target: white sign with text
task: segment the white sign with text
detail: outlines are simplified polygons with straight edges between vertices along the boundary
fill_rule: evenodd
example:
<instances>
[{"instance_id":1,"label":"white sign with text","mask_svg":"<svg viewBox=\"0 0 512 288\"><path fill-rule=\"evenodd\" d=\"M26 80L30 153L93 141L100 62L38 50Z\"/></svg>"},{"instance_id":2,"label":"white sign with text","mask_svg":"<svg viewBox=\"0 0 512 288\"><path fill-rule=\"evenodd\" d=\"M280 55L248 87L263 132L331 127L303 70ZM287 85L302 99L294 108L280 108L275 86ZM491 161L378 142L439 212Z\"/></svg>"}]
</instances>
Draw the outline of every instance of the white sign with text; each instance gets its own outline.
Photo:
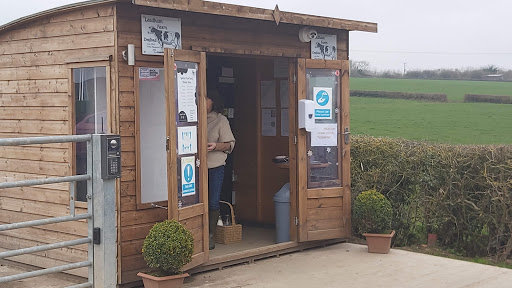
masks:
<instances>
[{"instance_id":1,"label":"white sign with text","mask_svg":"<svg viewBox=\"0 0 512 288\"><path fill-rule=\"evenodd\" d=\"M141 15L142 41L142 54L149 55L164 55L164 48L181 49L181 19L167 17L147 15Z\"/></svg>"}]
</instances>

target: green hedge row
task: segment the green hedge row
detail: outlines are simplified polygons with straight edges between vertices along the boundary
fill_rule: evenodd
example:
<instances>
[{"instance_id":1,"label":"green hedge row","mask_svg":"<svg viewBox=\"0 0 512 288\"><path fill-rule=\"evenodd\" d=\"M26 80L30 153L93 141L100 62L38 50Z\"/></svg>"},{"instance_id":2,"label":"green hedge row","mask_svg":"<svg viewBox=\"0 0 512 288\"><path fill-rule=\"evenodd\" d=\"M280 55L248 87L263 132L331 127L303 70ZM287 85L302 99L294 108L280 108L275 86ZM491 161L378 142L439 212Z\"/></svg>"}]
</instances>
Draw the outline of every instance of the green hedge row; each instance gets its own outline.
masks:
<instances>
[{"instance_id":1,"label":"green hedge row","mask_svg":"<svg viewBox=\"0 0 512 288\"><path fill-rule=\"evenodd\" d=\"M464 98L464 102L478 102L489 103L508 104L512 104L512 97L510 96L505 96L487 95L467 94L465 94Z\"/></svg>"},{"instance_id":2,"label":"green hedge row","mask_svg":"<svg viewBox=\"0 0 512 288\"><path fill-rule=\"evenodd\" d=\"M391 200L393 207L393 227L396 231L395 245L400 246L422 243L426 241L426 233L437 233L441 245L454 249L468 256L485 256L494 255L501 259L511 258L512 251L512 146L478 146L446 145L395 139L356 136L352 138L351 153L352 158L351 169L352 195L354 199L362 191L377 189Z\"/></svg>"},{"instance_id":3,"label":"green hedge row","mask_svg":"<svg viewBox=\"0 0 512 288\"><path fill-rule=\"evenodd\" d=\"M368 97L379 98L400 99L413 100L426 101L443 102L447 102L447 94L421 93L413 93L401 92L379 91L350 90L350 96L355 97Z\"/></svg>"}]
</instances>

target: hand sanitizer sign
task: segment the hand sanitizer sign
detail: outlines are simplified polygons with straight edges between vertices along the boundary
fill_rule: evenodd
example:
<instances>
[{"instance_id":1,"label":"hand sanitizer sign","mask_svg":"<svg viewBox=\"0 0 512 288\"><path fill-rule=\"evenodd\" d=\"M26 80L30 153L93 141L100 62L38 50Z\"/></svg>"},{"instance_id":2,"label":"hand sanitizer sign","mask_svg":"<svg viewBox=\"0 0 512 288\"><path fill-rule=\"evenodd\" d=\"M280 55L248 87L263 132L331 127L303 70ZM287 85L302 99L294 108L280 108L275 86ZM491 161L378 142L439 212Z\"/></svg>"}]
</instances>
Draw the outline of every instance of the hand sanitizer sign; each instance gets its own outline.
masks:
<instances>
[{"instance_id":1,"label":"hand sanitizer sign","mask_svg":"<svg viewBox=\"0 0 512 288\"><path fill-rule=\"evenodd\" d=\"M314 87L313 94L314 99L315 103L315 119L332 119L332 88L318 87Z\"/></svg>"},{"instance_id":2,"label":"hand sanitizer sign","mask_svg":"<svg viewBox=\"0 0 512 288\"><path fill-rule=\"evenodd\" d=\"M182 157L181 160L181 175L182 195L183 197L193 195L195 194L195 171L194 167L195 163L195 158L196 157L193 156L189 157Z\"/></svg>"}]
</instances>

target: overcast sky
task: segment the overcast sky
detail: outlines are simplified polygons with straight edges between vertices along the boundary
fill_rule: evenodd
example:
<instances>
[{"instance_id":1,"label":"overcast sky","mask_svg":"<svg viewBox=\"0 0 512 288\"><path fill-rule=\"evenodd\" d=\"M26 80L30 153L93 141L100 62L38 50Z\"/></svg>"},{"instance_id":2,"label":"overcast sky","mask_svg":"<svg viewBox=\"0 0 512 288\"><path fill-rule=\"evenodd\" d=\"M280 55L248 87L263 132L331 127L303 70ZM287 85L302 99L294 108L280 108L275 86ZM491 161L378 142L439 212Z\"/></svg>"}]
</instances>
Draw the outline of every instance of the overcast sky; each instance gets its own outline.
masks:
<instances>
[{"instance_id":1,"label":"overcast sky","mask_svg":"<svg viewBox=\"0 0 512 288\"><path fill-rule=\"evenodd\" d=\"M483 1L479 0L431 0L427 1L407 0L275 0L224 0L216 2L222 2L273 9L278 3L280 10L293 12L378 23L378 33L358 32L350 32L350 58L355 61L360 60L369 61L373 69L386 69L403 71L405 65L407 70L420 69L455 68L481 67L491 65L512 70L512 39L510 31L510 13L512 9L512 1L508 0ZM12 1L0 0L3 4L0 13L0 25L21 17L51 8L80 1L66 0L20 0Z\"/></svg>"}]
</instances>

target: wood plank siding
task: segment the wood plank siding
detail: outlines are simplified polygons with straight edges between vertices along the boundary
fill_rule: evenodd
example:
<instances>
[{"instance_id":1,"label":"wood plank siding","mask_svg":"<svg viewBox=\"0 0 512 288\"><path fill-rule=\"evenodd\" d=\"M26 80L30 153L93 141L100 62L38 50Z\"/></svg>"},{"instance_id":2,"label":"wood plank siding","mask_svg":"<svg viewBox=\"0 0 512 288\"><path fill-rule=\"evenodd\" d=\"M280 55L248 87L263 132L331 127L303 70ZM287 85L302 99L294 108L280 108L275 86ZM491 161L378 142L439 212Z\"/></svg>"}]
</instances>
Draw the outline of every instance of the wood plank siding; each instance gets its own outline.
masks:
<instances>
[{"instance_id":1,"label":"wood plank siding","mask_svg":"<svg viewBox=\"0 0 512 288\"><path fill-rule=\"evenodd\" d=\"M90 6L45 16L0 32L0 138L63 135L73 134L73 111L69 68L80 67L81 63L70 63L74 59L102 55L113 55L116 40L114 28L115 18L115 4ZM47 145L31 145L12 147L0 147L0 182L41 178L51 176L66 176L72 173L73 156L70 144L51 144ZM0 189L0 224L13 223L51 217L69 215L69 187L65 183L21 188ZM0 251L29 247L81 238L87 235L87 223L83 221L47 225L4 232L0 232ZM16 257L8 259L45 268L87 260L87 244ZM87 267L69 271L70 274L87 277ZM86 208L76 208L77 213L86 213ZM80 207L86 207L82 204L76 205Z\"/></svg>"},{"instance_id":2,"label":"wood plank siding","mask_svg":"<svg viewBox=\"0 0 512 288\"><path fill-rule=\"evenodd\" d=\"M301 26L284 23L277 25L273 22L217 15L205 14L137 6L125 3L118 3L116 11L117 48L116 57L122 60L122 53L130 43L135 45L135 57L137 62L144 62L147 67L161 67L163 63L163 56L152 56L142 55L141 46L141 14L181 18L182 24L182 49L193 50L232 55L248 55L254 57L264 56L279 57L297 57L310 58L310 43L301 43L298 39L298 32ZM150 228L155 222L167 219L166 210L156 208L150 209L137 209L135 173L136 168L135 109L135 69L127 65L126 61L118 61L119 91L119 124L122 140L123 154L120 202L120 242L119 246L120 267L119 276L122 284L140 280L136 275L145 265L141 255L141 245ZM348 31L326 28L318 28L319 33L336 34L338 41L338 59L348 59ZM201 239L196 239L197 245L201 244ZM243 196L236 200L244 202ZM254 206L248 202L247 209ZM244 218L244 213L240 212L240 216ZM257 82L250 84L257 87ZM264 199L272 199L270 195ZM270 218L264 221L271 222Z\"/></svg>"},{"instance_id":3,"label":"wood plank siding","mask_svg":"<svg viewBox=\"0 0 512 288\"><path fill-rule=\"evenodd\" d=\"M153 7L134 5L131 0L106 0L66 6L31 16L0 26L0 138L63 135L73 134L75 118L71 68L106 66L109 124L109 132L121 135L122 149L122 174L116 185L118 283L128 285L141 279L135 275L146 267L141 254L142 243L149 230L155 223L168 218L168 211L141 204L137 192L138 146L137 132L136 67L164 67L164 56L142 55L141 14L181 18L182 49L206 52L207 56L231 56L233 66L245 71L237 75L237 94L246 94L249 100L235 105L241 122L233 127L234 131L243 137L238 144L246 154L234 162L236 167L258 162L257 157L272 158L273 139L261 139L256 128L261 123L259 101L260 80L272 80L273 60L277 57L290 59L290 78L297 75L297 58L311 58L311 43L303 43L298 40L299 29L306 25L314 26L318 33L337 35L337 60L348 60L348 30L376 31L376 24L345 20L333 19L283 12L279 25L269 17L274 17L268 10L242 7L237 14L233 5L221 6L202 1L136 1ZM17 147L0 147L0 182L72 175L75 167L72 144L48 144ZM0 224L26 221L69 214L69 186L65 184L51 184L33 187L0 189ZM236 191L245 191L246 195L237 194L237 205L244 206L244 211L237 211L237 217L250 222L273 223L273 194L288 178L288 172L269 162L240 169L239 180L244 183L234 187ZM71 240L84 237L87 233L87 223L83 221L48 225L5 232L0 232L0 251ZM350 224L347 214L339 215L340 206L349 211L350 200L344 195L334 195L325 200L311 194L303 208L308 217L307 227L313 233L343 227ZM20 262L46 268L87 259L87 244L10 258ZM194 234L195 246L193 264L200 264L208 254L202 248L205 240L201 232L206 220L201 216L184 213L179 219ZM128 44L135 44L135 57L137 66L129 66L122 55ZM280 137L278 145L280 154L285 154L293 144L287 137ZM300 86L290 85L290 100L296 99ZM77 276L87 277L87 267L68 272ZM260 184L265 179L275 175L280 177L276 181ZM84 212L86 205L78 203L76 212ZM291 124L290 135L296 135L295 124ZM258 149L258 145L263 145L260 154L250 153ZM294 181L301 175L297 174L290 179ZM271 213L262 213L266 209L272 209ZM159 8L155 3L167 4ZM204 12L198 3L207 8ZM168 6L173 2L177 7ZM245 127L255 127L254 131Z\"/></svg>"}]
</instances>

